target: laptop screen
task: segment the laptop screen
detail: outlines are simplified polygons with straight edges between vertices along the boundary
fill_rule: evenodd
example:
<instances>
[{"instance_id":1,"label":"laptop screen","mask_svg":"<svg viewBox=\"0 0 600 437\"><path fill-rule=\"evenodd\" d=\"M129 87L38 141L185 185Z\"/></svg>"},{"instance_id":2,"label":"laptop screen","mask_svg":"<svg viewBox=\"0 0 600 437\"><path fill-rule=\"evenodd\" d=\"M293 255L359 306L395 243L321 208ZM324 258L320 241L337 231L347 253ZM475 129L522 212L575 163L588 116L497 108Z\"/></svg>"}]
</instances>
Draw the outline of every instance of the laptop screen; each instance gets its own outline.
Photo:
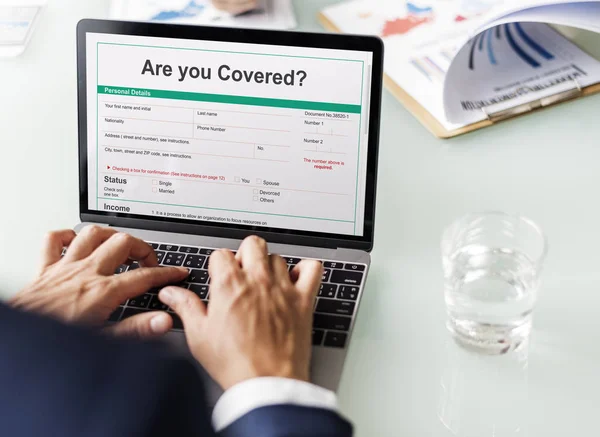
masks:
<instances>
[{"instance_id":1,"label":"laptop screen","mask_svg":"<svg viewBox=\"0 0 600 437\"><path fill-rule=\"evenodd\" d=\"M367 175L367 162L372 52L96 33L86 33L87 165L88 210L232 226L300 231L361 237L364 233Z\"/></svg>"}]
</instances>

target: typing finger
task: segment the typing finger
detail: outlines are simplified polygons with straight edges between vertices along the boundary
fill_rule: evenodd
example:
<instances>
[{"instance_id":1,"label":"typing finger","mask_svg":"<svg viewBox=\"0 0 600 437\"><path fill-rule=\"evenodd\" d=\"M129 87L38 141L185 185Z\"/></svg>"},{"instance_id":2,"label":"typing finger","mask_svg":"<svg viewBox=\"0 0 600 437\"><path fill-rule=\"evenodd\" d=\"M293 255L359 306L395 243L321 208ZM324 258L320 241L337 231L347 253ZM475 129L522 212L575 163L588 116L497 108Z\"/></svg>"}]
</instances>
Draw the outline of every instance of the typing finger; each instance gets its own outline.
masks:
<instances>
[{"instance_id":1,"label":"typing finger","mask_svg":"<svg viewBox=\"0 0 600 437\"><path fill-rule=\"evenodd\" d=\"M94 225L89 225L83 229L71 243L64 258L67 261L74 261L86 258L96 250L100 245L117 232L117 231L111 228Z\"/></svg>"},{"instance_id":2,"label":"typing finger","mask_svg":"<svg viewBox=\"0 0 600 437\"><path fill-rule=\"evenodd\" d=\"M205 332L192 329L197 327L204 322L207 314L207 308L197 295L190 291L179 287L167 287L160 291L159 296L160 300L166 305L170 306L181 319L183 323L186 334L194 332Z\"/></svg>"},{"instance_id":3,"label":"typing finger","mask_svg":"<svg viewBox=\"0 0 600 437\"><path fill-rule=\"evenodd\" d=\"M270 259L271 269L273 272L276 282L285 290L290 288L291 282L290 275L288 270L288 266L284 259L277 255L270 255Z\"/></svg>"},{"instance_id":4,"label":"typing finger","mask_svg":"<svg viewBox=\"0 0 600 437\"><path fill-rule=\"evenodd\" d=\"M211 278L211 292L214 293L215 291L219 292L223 289L234 286L236 281L239 279L242 273L240 266L238 262L231 251L222 249L222 250L214 251L209 260L209 274Z\"/></svg>"},{"instance_id":5,"label":"typing finger","mask_svg":"<svg viewBox=\"0 0 600 437\"><path fill-rule=\"evenodd\" d=\"M323 266L319 261L313 260L302 260L293 270L293 277L296 278L295 282L295 286L299 293L305 297L309 303L314 303L321 283L323 272Z\"/></svg>"},{"instance_id":6,"label":"typing finger","mask_svg":"<svg viewBox=\"0 0 600 437\"><path fill-rule=\"evenodd\" d=\"M117 267L131 259L139 261L142 266L149 267L154 267L158 265L156 255L152 247L143 241L128 234L124 233L115 233L94 251L91 257L97 264L99 274L109 275L114 273Z\"/></svg>"},{"instance_id":7,"label":"typing finger","mask_svg":"<svg viewBox=\"0 0 600 437\"><path fill-rule=\"evenodd\" d=\"M117 305L128 299L141 295L151 289L163 286L169 284L175 284L181 282L187 277L189 273L187 269L179 267L156 267L152 268L141 268L111 277L110 296L113 300L110 303Z\"/></svg>"},{"instance_id":8,"label":"typing finger","mask_svg":"<svg viewBox=\"0 0 600 437\"><path fill-rule=\"evenodd\" d=\"M41 269L45 268L59 261L60 260L63 248L69 246L76 236L76 233L72 230L62 230L58 231L54 231L47 234L44 240L41 258Z\"/></svg>"},{"instance_id":9,"label":"typing finger","mask_svg":"<svg viewBox=\"0 0 600 437\"><path fill-rule=\"evenodd\" d=\"M243 241L236 256L246 274L251 275L257 279L270 279L271 275L267 244L265 240L256 236L250 236Z\"/></svg>"}]
</instances>

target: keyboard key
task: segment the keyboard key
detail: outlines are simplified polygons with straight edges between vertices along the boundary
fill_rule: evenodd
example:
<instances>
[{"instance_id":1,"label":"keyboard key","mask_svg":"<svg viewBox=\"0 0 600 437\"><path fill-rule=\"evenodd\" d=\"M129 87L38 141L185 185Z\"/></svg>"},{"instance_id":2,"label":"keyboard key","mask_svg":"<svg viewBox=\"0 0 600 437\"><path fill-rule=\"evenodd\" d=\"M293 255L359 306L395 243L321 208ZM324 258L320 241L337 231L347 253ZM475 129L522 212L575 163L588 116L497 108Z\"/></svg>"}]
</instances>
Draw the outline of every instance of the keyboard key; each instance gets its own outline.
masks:
<instances>
[{"instance_id":1,"label":"keyboard key","mask_svg":"<svg viewBox=\"0 0 600 437\"><path fill-rule=\"evenodd\" d=\"M126 272L128 270L129 266L125 264L124 264L122 265L121 265L116 269L115 274L120 274Z\"/></svg>"},{"instance_id":2,"label":"keyboard key","mask_svg":"<svg viewBox=\"0 0 600 437\"><path fill-rule=\"evenodd\" d=\"M163 265L170 266L181 266L183 263L186 255L181 253L169 252L167 252L165 257L163 261Z\"/></svg>"},{"instance_id":3,"label":"keyboard key","mask_svg":"<svg viewBox=\"0 0 600 437\"><path fill-rule=\"evenodd\" d=\"M190 247L186 247L182 246L181 248L180 246L179 252L185 253L188 254L196 254L200 251L199 250L198 248Z\"/></svg>"},{"instance_id":4,"label":"keyboard key","mask_svg":"<svg viewBox=\"0 0 600 437\"><path fill-rule=\"evenodd\" d=\"M345 346L347 338L347 334L338 332L328 331L325 338L324 346L331 347L342 348Z\"/></svg>"},{"instance_id":5,"label":"keyboard key","mask_svg":"<svg viewBox=\"0 0 600 437\"><path fill-rule=\"evenodd\" d=\"M204 270L191 270L190 274L187 279L187 281L191 283L202 284L207 284L209 277L208 271Z\"/></svg>"},{"instance_id":6,"label":"keyboard key","mask_svg":"<svg viewBox=\"0 0 600 437\"><path fill-rule=\"evenodd\" d=\"M313 327L321 329L330 329L344 331L348 331L352 320L350 317L338 316L334 315L320 314L316 313L314 316Z\"/></svg>"},{"instance_id":7,"label":"keyboard key","mask_svg":"<svg viewBox=\"0 0 600 437\"><path fill-rule=\"evenodd\" d=\"M110 315L107 321L110 322L115 322L119 321L121 315L123 311L123 307L119 307Z\"/></svg>"},{"instance_id":8,"label":"keyboard key","mask_svg":"<svg viewBox=\"0 0 600 437\"><path fill-rule=\"evenodd\" d=\"M166 311L168 310L168 306L161 302L157 295L153 295L148 308L151 310L156 311Z\"/></svg>"},{"instance_id":9,"label":"keyboard key","mask_svg":"<svg viewBox=\"0 0 600 437\"><path fill-rule=\"evenodd\" d=\"M161 244L159 247L160 250L176 252L179 250L179 246L167 244Z\"/></svg>"},{"instance_id":10,"label":"keyboard key","mask_svg":"<svg viewBox=\"0 0 600 437\"><path fill-rule=\"evenodd\" d=\"M283 258L289 266L290 265L294 265L298 264L301 260L300 258L290 257L283 257Z\"/></svg>"},{"instance_id":11,"label":"keyboard key","mask_svg":"<svg viewBox=\"0 0 600 437\"><path fill-rule=\"evenodd\" d=\"M363 272L358 272L343 270L333 270L331 276L330 282L334 283L352 285L360 285L363 277Z\"/></svg>"},{"instance_id":12,"label":"keyboard key","mask_svg":"<svg viewBox=\"0 0 600 437\"><path fill-rule=\"evenodd\" d=\"M203 266L205 262L206 258L205 256L197 255L187 255L184 262L183 266L192 269L201 269Z\"/></svg>"},{"instance_id":13,"label":"keyboard key","mask_svg":"<svg viewBox=\"0 0 600 437\"><path fill-rule=\"evenodd\" d=\"M131 271L137 269L141 267L139 263L140 262L135 261L131 263L128 270Z\"/></svg>"},{"instance_id":14,"label":"keyboard key","mask_svg":"<svg viewBox=\"0 0 600 437\"><path fill-rule=\"evenodd\" d=\"M335 314L352 316L354 311L355 305L355 302L342 301L330 299L319 299L317 305L316 310L317 312Z\"/></svg>"},{"instance_id":15,"label":"keyboard key","mask_svg":"<svg viewBox=\"0 0 600 437\"><path fill-rule=\"evenodd\" d=\"M199 253L203 255L205 255L209 256L216 250L214 249L200 249Z\"/></svg>"},{"instance_id":16,"label":"keyboard key","mask_svg":"<svg viewBox=\"0 0 600 437\"><path fill-rule=\"evenodd\" d=\"M160 244L156 243L147 242L147 244L148 244L155 250L159 249L159 245Z\"/></svg>"},{"instance_id":17,"label":"keyboard key","mask_svg":"<svg viewBox=\"0 0 600 437\"><path fill-rule=\"evenodd\" d=\"M209 287L207 285L191 284L189 289L196 294L202 299L207 299L209 291Z\"/></svg>"},{"instance_id":18,"label":"keyboard key","mask_svg":"<svg viewBox=\"0 0 600 437\"><path fill-rule=\"evenodd\" d=\"M345 269L347 270L360 271L364 271L365 269L365 265L358 264L354 264L350 263L345 265Z\"/></svg>"},{"instance_id":19,"label":"keyboard key","mask_svg":"<svg viewBox=\"0 0 600 437\"><path fill-rule=\"evenodd\" d=\"M337 285L333 284L321 284L318 296L323 297L334 298L336 294L337 289Z\"/></svg>"},{"instance_id":20,"label":"keyboard key","mask_svg":"<svg viewBox=\"0 0 600 437\"><path fill-rule=\"evenodd\" d=\"M155 253L157 257L158 263L161 264L162 264L165 254L165 252L161 251L156 251Z\"/></svg>"},{"instance_id":21,"label":"keyboard key","mask_svg":"<svg viewBox=\"0 0 600 437\"><path fill-rule=\"evenodd\" d=\"M141 296L135 298L129 299L128 303L127 304L128 307L143 308L148 308L148 306L152 297L152 295L147 293Z\"/></svg>"},{"instance_id":22,"label":"keyboard key","mask_svg":"<svg viewBox=\"0 0 600 437\"><path fill-rule=\"evenodd\" d=\"M122 315L121 320L134 316L138 314L145 313L147 312L147 310L132 308L125 308Z\"/></svg>"},{"instance_id":23,"label":"keyboard key","mask_svg":"<svg viewBox=\"0 0 600 437\"><path fill-rule=\"evenodd\" d=\"M356 300L358 296L359 287L347 286L341 286L339 291L337 295L337 299Z\"/></svg>"},{"instance_id":24,"label":"keyboard key","mask_svg":"<svg viewBox=\"0 0 600 437\"><path fill-rule=\"evenodd\" d=\"M317 346L321 345L325 333L321 330L313 329L312 332L312 345Z\"/></svg>"},{"instance_id":25,"label":"keyboard key","mask_svg":"<svg viewBox=\"0 0 600 437\"><path fill-rule=\"evenodd\" d=\"M329 269L324 269L322 277L322 282L329 282L329 279L331 275L332 271Z\"/></svg>"},{"instance_id":26,"label":"keyboard key","mask_svg":"<svg viewBox=\"0 0 600 437\"><path fill-rule=\"evenodd\" d=\"M173 320L173 329L178 330L182 330L184 329L182 319L181 321L180 317L173 313L170 314Z\"/></svg>"},{"instance_id":27,"label":"keyboard key","mask_svg":"<svg viewBox=\"0 0 600 437\"><path fill-rule=\"evenodd\" d=\"M343 263L339 262L324 262L324 266L325 268L338 269L342 269L344 265Z\"/></svg>"}]
</instances>

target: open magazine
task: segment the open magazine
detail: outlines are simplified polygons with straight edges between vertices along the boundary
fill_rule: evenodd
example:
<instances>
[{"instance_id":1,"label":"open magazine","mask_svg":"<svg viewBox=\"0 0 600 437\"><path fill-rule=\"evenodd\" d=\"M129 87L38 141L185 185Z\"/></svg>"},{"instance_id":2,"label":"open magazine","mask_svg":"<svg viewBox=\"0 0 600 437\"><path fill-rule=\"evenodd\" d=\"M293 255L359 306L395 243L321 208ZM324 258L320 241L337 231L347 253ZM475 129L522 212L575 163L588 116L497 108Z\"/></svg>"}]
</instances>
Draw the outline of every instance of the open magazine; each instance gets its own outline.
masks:
<instances>
[{"instance_id":1,"label":"open magazine","mask_svg":"<svg viewBox=\"0 0 600 437\"><path fill-rule=\"evenodd\" d=\"M547 24L563 25L600 32L600 1L528 0L356 0L340 3L324 10L321 16L334 28L344 33L373 34L383 37L386 49L385 72L388 78L405 91L448 132L488 119L494 114L519 113L519 108L541 100L543 105L569 96L571 92L600 82L600 64Z\"/></svg>"}]
</instances>

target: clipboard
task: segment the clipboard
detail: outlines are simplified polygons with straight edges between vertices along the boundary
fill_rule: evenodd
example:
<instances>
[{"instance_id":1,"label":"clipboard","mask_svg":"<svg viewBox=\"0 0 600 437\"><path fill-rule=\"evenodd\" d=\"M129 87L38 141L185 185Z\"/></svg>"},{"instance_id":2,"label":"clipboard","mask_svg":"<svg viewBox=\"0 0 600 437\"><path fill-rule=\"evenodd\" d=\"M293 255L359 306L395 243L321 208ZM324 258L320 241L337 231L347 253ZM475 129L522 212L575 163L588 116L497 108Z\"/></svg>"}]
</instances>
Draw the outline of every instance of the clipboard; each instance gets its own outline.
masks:
<instances>
[{"instance_id":1,"label":"clipboard","mask_svg":"<svg viewBox=\"0 0 600 437\"><path fill-rule=\"evenodd\" d=\"M524 104L494 112L482 109L487 119L453 130L448 130L419 103L402 88L388 75L384 73L384 85L393 96L403 104L416 119L434 135L439 138L445 139L454 137L481 129L517 117L545 109L558 104L595 94L600 92L600 83L581 88L575 80L571 89ZM339 28L323 13L319 11L318 19L324 28L332 32L341 33Z\"/></svg>"}]
</instances>

